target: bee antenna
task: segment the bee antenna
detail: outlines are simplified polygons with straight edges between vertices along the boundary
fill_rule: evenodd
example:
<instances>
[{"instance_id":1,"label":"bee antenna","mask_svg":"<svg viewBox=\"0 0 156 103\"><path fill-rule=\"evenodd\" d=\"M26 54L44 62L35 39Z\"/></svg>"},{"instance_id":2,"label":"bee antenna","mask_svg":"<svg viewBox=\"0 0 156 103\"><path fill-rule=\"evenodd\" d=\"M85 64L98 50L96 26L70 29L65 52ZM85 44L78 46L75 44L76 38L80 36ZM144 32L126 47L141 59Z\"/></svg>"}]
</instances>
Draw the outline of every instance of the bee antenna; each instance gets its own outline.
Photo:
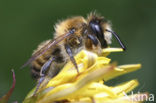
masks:
<instances>
[{"instance_id":1,"label":"bee antenna","mask_svg":"<svg viewBox=\"0 0 156 103\"><path fill-rule=\"evenodd\" d=\"M122 42L119 37L114 31L111 31L107 29L105 30L113 34L119 43L121 47L125 52L126 48L126 47Z\"/></svg>"}]
</instances>

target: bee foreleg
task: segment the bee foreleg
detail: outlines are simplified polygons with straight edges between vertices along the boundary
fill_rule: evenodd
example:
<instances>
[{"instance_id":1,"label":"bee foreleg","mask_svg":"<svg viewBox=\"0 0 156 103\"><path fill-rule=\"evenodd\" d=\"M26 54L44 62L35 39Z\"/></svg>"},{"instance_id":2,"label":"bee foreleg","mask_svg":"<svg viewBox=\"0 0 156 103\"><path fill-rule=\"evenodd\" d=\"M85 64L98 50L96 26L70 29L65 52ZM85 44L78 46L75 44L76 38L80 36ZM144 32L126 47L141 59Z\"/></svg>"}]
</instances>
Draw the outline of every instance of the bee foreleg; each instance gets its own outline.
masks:
<instances>
[{"instance_id":1,"label":"bee foreleg","mask_svg":"<svg viewBox=\"0 0 156 103\"><path fill-rule=\"evenodd\" d=\"M40 77L38 81L38 83L36 87L36 89L34 93L34 95L35 95L40 87L41 83L44 81L46 74L47 70L48 71L51 64L55 59L54 57L50 58L42 67L40 73Z\"/></svg>"},{"instance_id":2,"label":"bee foreleg","mask_svg":"<svg viewBox=\"0 0 156 103\"><path fill-rule=\"evenodd\" d=\"M86 36L92 41L95 46L99 45L98 44L98 41L96 37L93 35L90 34Z\"/></svg>"},{"instance_id":3,"label":"bee foreleg","mask_svg":"<svg viewBox=\"0 0 156 103\"><path fill-rule=\"evenodd\" d=\"M69 45L67 44L65 44L65 48L67 53L69 56L71 61L74 65L78 73L79 73L78 67L73 55L72 51Z\"/></svg>"}]
</instances>

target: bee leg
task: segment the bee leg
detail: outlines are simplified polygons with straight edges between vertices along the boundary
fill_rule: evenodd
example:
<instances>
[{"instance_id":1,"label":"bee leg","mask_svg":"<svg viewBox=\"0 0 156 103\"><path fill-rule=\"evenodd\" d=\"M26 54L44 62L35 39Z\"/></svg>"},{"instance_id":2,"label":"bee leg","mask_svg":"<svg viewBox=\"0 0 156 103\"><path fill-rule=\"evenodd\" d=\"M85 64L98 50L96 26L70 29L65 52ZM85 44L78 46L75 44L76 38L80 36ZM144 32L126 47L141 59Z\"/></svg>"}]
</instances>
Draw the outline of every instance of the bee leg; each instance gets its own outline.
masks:
<instances>
[{"instance_id":1,"label":"bee leg","mask_svg":"<svg viewBox=\"0 0 156 103\"><path fill-rule=\"evenodd\" d=\"M38 83L34 92L33 96L36 96L37 91L38 91L41 84L44 80L45 78L44 77L40 77L38 81Z\"/></svg>"},{"instance_id":2,"label":"bee leg","mask_svg":"<svg viewBox=\"0 0 156 103\"><path fill-rule=\"evenodd\" d=\"M67 53L69 56L71 61L74 65L77 71L78 74L79 72L78 67L73 55L72 51L69 45L67 44L65 44L65 48Z\"/></svg>"},{"instance_id":3,"label":"bee leg","mask_svg":"<svg viewBox=\"0 0 156 103\"><path fill-rule=\"evenodd\" d=\"M99 45L98 44L98 41L96 37L93 35L90 34L86 36L92 41L95 46Z\"/></svg>"},{"instance_id":4,"label":"bee leg","mask_svg":"<svg viewBox=\"0 0 156 103\"><path fill-rule=\"evenodd\" d=\"M42 67L40 73L41 78L43 75L44 77L47 71L48 71L51 64L55 59L55 57L51 57Z\"/></svg>"},{"instance_id":5,"label":"bee leg","mask_svg":"<svg viewBox=\"0 0 156 103\"><path fill-rule=\"evenodd\" d=\"M47 70L48 71L51 64L55 59L54 57L52 58L50 58L42 67L40 73L40 77L38 81L38 83L36 87L36 89L34 93L34 96L36 94L41 84L44 80L46 75Z\"/></svg>"}]
</instances>

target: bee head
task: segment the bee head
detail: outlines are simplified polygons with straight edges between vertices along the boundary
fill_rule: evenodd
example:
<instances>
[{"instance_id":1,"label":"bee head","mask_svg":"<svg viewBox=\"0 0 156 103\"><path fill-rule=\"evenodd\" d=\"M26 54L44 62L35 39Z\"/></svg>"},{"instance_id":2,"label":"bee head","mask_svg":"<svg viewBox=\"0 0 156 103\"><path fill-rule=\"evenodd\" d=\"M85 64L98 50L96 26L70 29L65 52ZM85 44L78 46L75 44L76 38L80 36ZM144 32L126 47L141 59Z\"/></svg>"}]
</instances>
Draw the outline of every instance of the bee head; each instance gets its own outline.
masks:
<instances>
[{"instance_id":1,"label":"bee head","mask_svg":"<svg viewBox=\"0 0 156 103\"><path fill-rule=\"evenodd\" d=\"M88 18L88 23L89 29L93 34L94 35L95 35L100 43L102 48L105 48L109 45L107 44L111 44L112 34L113 34L118 41L120 45L123 49L124 51L126 48L121 41L116 33L111 30L111 26L110 22L105 19L105 18L98 15L94 13L91 13Z\"/></svg>"},{"instance_id":2,"label":"bee head","mask_svg":"<svg viewBox=\"0 0 156 103\"><path fill-rule=\"evenodd\" d=\"M106 28L110 28L110 24L102 17L98 16L94 14L91 14L88 18L88 25L90 30L97 38L101 44L102 49L103 48L106 48L108 45L109 44L111 43L112 34L108 32L106 32Z\"/></svg>"}]
</instances>

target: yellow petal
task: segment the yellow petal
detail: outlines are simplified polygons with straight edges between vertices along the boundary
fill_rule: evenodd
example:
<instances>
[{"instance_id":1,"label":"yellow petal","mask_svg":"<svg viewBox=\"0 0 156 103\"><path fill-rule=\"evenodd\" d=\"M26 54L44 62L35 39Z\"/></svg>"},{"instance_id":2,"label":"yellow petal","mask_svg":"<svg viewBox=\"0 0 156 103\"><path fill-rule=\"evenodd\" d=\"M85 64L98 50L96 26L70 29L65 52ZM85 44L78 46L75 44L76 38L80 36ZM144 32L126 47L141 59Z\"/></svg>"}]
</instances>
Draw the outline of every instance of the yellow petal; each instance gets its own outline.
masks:
<instances>
[{"instance_id":1,"label":"yellow petal","mask_svg":"<svg viewBox=\"0 0 156 103\"><path fill-rule=\"evenodd\" d=\"M126 93L132 90L137 86L138 86L138 81L136 80L131 80L131 81L124 83L114 87L112 87L106 88L110 91L112 91L110 92L116 95L111 95L110 93L103 91L101 93L95 94L95 96L93 97L98 98L113 98L111 99L122 96Z\"/></svg>"},{"instance_id":2,"label":"yellow petal","mask_svg":"<svg viewBox=\"0 0 156 103\"><path fill-rule=\"evenodd\" d=\"M109 55L111 52L122 52L124 50L121 48L106 48L102 50L102 55L105 56Z\"/></svg>"},{"instance_id":3,"label":"yellow petal","mask_svg":"<svg viewBox=\"0 0 156 103\"><path fill-rule=\"evenodd\" d=\"M85 77L78 80L74 83L63 84L63 85L58 86L52 90L45 94L43 100L41 97L38 101L38 103L47 103L52 101L65 99L70 97L74 95L76 91L80 90L79 89L89 85L90 82L91 84L91 82L99 80L103 78L103 75L109 72L111 72L111 71L113 67L111 66L106 67L108 68L104 68L98 69L86 75Z\"/></svg>"},{"instance_id":4,"label":"yellow petal","mask_svg":"<svg viewBox=\"0 0 156 103\"><path fill-rule=\"evenodd\" d=\"M68 62L63 68L59 74L50 80L48 84L43 88L40 90L36 98L31 98L31 94L28 95L30 96L27 96L26 100L35 100L35 103L53 103L54 101L69 100L73 103L92 103L91 98L93 98L93 96L96 103L120 103L131 103L128 101L123 99L123 92L127 93L133 89L138 85L138 81L136 80L132 80L128 82L112 87L104 85L102 81L106 81L121 75L137 70L142 66L139 64L123 65L115 67L113 64L109 64L111 60L111 59L104 57L105 56L109 54L111 52L119 52L124 50L120 48L105 48L107 49L103 49L102 54L104 56L98 56L94 53L87 51L83 50L75 56L76 61L78 65L78 68L81 74L77 74L77 72L74 66L71 62ZM23 103L27 103L29 102L25 102Z\"/></svg>"},{"instance_id":5,"label":"yellow petal","mask_svg":"<svg viewBox=\"0 0 156 103\"><path fill-rule=\"evenodd\" d=\"M82 73L83 75L87 75L86 74L94 69L96 69L96 67L94 67L100 64L102 65L102 68L104 64L109 64L110 61L111 60L105 57L99 57L94 53L87 51L84 50L82 51L75 56L76 61L78 65L78 68L80 72L80 74ZM56 77L52 78L48 84L46 88L52 86L54 86L55 88L55 86L69 82L71 82L75 81L75 80L77 76L77 72L74 66L71 62L70 62L66 64L63 69Z\"/></svg>"},{"instance_id":6,"label":"yellow petal","mask_svg":"<svg viewBox=\"0 0 156 103\"><path fill-rule=\"evenodd\" d=\"M97 94L101 93L105 93L110 96L116 98L114 97L118 97L117 96L114 91L111 91L113 90L109 87L103 84L97 83L98 82L95 82L91 83L83 88L81 89L80 89L72 95L71 94L70 99L75 99L87 97L93 97Z\"/></svg>"},{"instance_id":7,"label":"yellow petal","mask_svg":"<svg viewBox=\"0 0 156 103\"><path fill-rule=\"evenodd\" d=\"M148 99L148 93L141 93L139 94L127 95L116 98L115 99L111 98L100 98L96 97L94 98L96 102L97 103L141 103L147 99Z\"/></svg>"},{"instance_id":8,"label":"yellow petal","mask_svg":"<svg viewBox=\"0 0 156 103\"><path fill-rule=\"evenodd\" d=\"M141 68L141 64L130 64L128 65L123 65L116 67L113 71L109 73L104 76L104 80L107 81L121 75L131 72L135 71Z\"/></svg>"},{"instance_id":9,"label":"yellow petal","mask_svg":"<svg viewBox=\"0 0 156 103\"><path fill-rule=\"evenodd\" d=\"M95 97L93 98L96 103L141 103L146 100L147 100L149 96L148 97L148 93L139 93L141 94L136 94L124 96L123 97L113 98L115 99L111 98L97 97ZM69 103L93 103L92 99L90 98L82 98L78 100L74 100Z\"/></svg>"},{"instance_id":10,"label":"yellow petal","mask_svg":"<svg viewBox=\"0 0 156 103\"><path fill-rule=\"evenodd\" d=\"M131 81L121 84L112 88L112 92L113 90L114 92L115 93L119 96L123 96L125 92L126 93L129 92L139 85L139 82L136 80L131 80Z\"/></svg>"}]
</instances>

